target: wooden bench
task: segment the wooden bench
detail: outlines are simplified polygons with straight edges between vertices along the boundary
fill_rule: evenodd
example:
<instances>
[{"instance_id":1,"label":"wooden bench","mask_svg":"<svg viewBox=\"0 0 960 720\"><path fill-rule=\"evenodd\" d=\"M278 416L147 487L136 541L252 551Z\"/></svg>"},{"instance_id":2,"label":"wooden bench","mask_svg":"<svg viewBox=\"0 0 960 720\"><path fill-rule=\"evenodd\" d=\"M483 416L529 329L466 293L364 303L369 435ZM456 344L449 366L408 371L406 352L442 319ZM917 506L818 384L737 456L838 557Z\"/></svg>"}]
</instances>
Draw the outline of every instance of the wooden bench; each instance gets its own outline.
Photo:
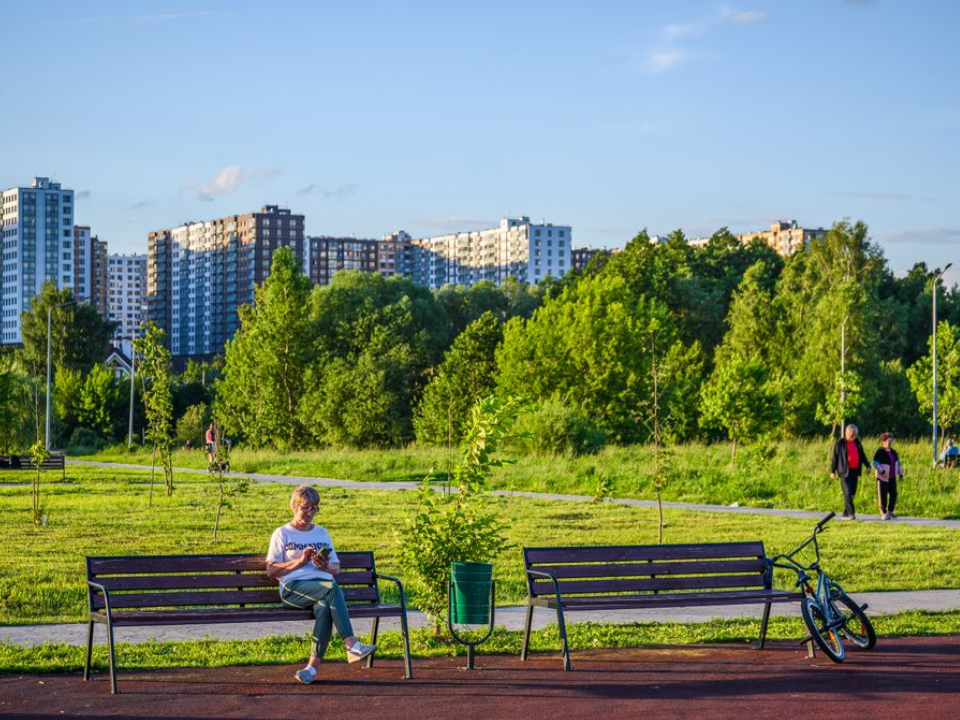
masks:
<instances>
[{"instance_id":1,"label":"wooden bench","mask_svg":"<svg viewBox=\"0 0 960 720\"><path fill-rule=\"evenodd\" d=\"M608 546L529 548L523 549L528 591L526 618L521 659L526 661L534 607L555 609L562 643L564 670L572 670L565 624L565 613L571 611L634 609L755 604L764 604L758 649L763 649L772 603L799 602L804 597L801 592L772 589L772 567L765 554L762 542L734 543L639 546Z\"/></svg>"},{"instance_id":2,"label":"wooden bench","mask_svg":"<svg viewBox=\"0 0 960 720\"><path fill-rule=\"evenodd\" d=\"M36 470L36 465L30 455L0 455L0 470ZM65 480L65 456L60 453L55 453L50 455L40 463L40 470L60 470Z\"/></svg>"},{"instance_id":3,"label":"wooden bench","mask_svg":"<svg viewBox=\"0 0 960 720\"><path fill-rule=\"evenodd\" d=\"M231 554L227 555L123 556L86 558L89 613L84 680L90 679L94 627L98 622L106 624L112 694L117 692L114 627L177 625L209 625L227 623L286 621L293 619L313 620L312 611L296 609L281 603L278 592L278 582L266 576L264 554ZM342 552L338 554L342 571L337 577L353 619L373 618L371 642L376 643L380 617L399 617L404 644L405 678L413 678L404 590L399 579L376 572L373 552ZM399 594L399 605L381 603L378 580L395 583ZM373 666L373 656L369 656L367 667Z\"/></svg>"}]
</instances>

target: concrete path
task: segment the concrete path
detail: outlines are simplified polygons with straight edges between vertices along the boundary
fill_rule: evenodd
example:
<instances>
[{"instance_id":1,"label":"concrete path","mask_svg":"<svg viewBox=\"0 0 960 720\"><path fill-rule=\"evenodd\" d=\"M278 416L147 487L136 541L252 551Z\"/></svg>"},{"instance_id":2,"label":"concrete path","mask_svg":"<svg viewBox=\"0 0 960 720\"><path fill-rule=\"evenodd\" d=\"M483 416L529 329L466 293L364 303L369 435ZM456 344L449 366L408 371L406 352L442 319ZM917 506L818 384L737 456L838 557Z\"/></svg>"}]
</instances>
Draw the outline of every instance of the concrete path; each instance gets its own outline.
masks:
<instances>
[{"instance_id":1,"label":"concrete path","mask_svg":"<svg viewBox=\"0 0 960 720\"><path fill-rule=\"evenodd\" d=\"M231 477L296 486L302 484L309 484L320 487L332 487L364 490L417 490L420 483L402 481L392 482L360 481L285 475L234 472L227 474ZM665 508L712 512L761 515L818 520L825 515L826 511L812 511L716 505L676 502L663 502ZM913 517L899 517L893 521L883 521L876 515L860 514L857 522L889 522L917 526L950 528L960 530L960 520ZM593 502L593 496L514 491L492 491L493 495L573 502ZM87 461L68 459L67 464L123 469L150 470L149 466L130 464ZM636 507L656 507L656 501L620 498L606 498L603 502ZM175 468L176 473L209 474L205 469Z\"/></svg>"},{"instance_id":2,"label":"concrete path","mask_svg":"<svg viewBox=\"0 0 960 720\"><path fill-rule=\"evenodd\" d=\"M204 637L222 640L237 640L284 635L303 635L309 631L309 623L301 619L287 622L216 625L205 629L194 626L171 626L140 628L124 627L115 629L115 639L119 642L131 642L195 640ZM751 618L759 621L763 606L728 607L677 608L619 611L580 612L567 614L567 623L586 622L619 623L644 622L703 622L715 619ZM930 590L928 591L857 593L854 598L861 603L868 603L868 615L884 615L910 610L943 611L960 609L960 590ZM81 623L0 627L0 642L24 646L35 646L47 643L61 643L82 646L86 643L86 624ZM496 609L496 623L510 630L523 630L525 607L511 606ZM537 609L534 614L534 629L540 629L556 621L555 613L545 609ZM799 605L773 605L772 615L799 615ZM411 611L408 615L410 625L415 628L428 626L428 621L421 612ZM399 630L399 621L392 618L381 620L380 630ZM358 633L364 635L369 632L369 621L357 620L354 624ZM95 643L105 642L105 628L101 624L95 631Z\"/></svg>"}]
</instances>

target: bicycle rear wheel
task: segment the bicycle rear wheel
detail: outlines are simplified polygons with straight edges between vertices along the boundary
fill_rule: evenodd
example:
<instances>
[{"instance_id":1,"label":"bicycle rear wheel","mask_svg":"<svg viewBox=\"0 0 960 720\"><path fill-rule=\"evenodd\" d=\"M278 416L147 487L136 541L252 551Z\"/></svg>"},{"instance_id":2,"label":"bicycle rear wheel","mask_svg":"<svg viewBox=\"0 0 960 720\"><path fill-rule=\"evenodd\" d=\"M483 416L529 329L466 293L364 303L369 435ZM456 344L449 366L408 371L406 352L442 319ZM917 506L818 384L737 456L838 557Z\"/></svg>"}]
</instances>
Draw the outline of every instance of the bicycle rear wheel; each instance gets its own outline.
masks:
<instances>
[{"instance_id":1,"label":"bicycle rear wheel","mask_svg":"<svg viewBox=\"0 0 960 720\"><path fill-rule=\"evenodd\" d=\"M875 646L877 639L876 634L871 622L859 605L844 592L840 591L836 595L832 595L831 600L837 613L844 618L840 628L843 636L850 640L856 647L863 649L870 649Z\"/></svg>"},{"instance_id":2,"label":"bicycle rear wheel","mask_svg":"<svg viewBox=\"0 0 960 720\"><path fill-rule=\"evenodd\" d=\"M835 628L830 627L825 613L815 599L807 597L801 603L801 614L813 640L817 645L833 662L840 663L844 661L844 650L839 631Z\"/></svg>"}]
</instances>

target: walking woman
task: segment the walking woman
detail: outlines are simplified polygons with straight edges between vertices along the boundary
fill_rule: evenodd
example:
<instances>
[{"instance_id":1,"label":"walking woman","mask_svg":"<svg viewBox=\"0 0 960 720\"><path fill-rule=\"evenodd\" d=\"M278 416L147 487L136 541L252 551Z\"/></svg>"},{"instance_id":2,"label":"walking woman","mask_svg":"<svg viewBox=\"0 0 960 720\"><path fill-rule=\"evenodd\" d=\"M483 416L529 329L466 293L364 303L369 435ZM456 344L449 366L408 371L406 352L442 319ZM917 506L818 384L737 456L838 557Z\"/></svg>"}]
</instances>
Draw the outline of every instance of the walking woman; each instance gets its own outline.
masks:
<instances>
[{"instance_id":1,"label":"walking woman","mask_svg":"<svg viewBox=\"0 0 960 720\"><path fill-rule=\"evenodd\" d=\"M845 427L845 436L837 441L833 449L831 461L831 479L839 476L844 499L844 510L840 520L852 520L856 519L854 503L858 482L864 468L868 463L863 447L858 437L858 429L856 425L850 424Z\"/></svg>"},{"instance_id":2,"label":"walking woman","mask_svg":"<svg viewBox=\"0 0 960 720\"><path fill-rule=\"evenodd\" d=\"M898 454L892 447L893 434L886 432L880 436L881 446L877 450L873 458L873 465L877 479L878 490L879 513L882 520L897 519L894 511L898 495L898 483L903 477L903 470Z\"/></svg>"},{"instance_id":3,"label":"walking woman","mask_svg":"<svg viewBox=\"0 0 960 720\"><path fill-rule=\"evenodd\" d=\"M319 507L319 493L313 487L302 485L294 489L290 502L293 518L289 523L276 529L272 535L266 559L266 571L269 578L279 579L280 595L283 602L298 608L312 609L315 618L309 663L295 674L295 679L304 684L313 683L335 626L346 646L348 663L363 660L375 650L375 646L362 643L355 637L342 591L334 578L340 571L340 564L328 530L313 523Z\"/></svg>"}]
</instances>

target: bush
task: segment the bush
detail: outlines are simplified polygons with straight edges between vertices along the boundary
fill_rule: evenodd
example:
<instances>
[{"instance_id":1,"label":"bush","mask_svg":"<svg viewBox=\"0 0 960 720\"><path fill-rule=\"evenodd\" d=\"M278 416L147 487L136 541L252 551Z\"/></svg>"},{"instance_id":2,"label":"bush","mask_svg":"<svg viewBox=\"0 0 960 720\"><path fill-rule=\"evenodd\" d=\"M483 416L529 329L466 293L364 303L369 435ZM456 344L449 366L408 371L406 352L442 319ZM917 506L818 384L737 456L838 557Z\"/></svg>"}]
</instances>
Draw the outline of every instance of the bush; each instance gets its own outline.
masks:
<instances>
[{"instance_id":1,"label":"bush","mask_svg":"<svg viewBox=\"0 0 960 720\"><path fill-rule=\"evenodd\" d=\"M587 417L581 408L558 397L553 397L540 403L534 411L521 417L519 424L520 431L530 436L529 447L537 453L578 456L598 453L606 445L608 438L605 432Z\"/></svg>"},{"instance_id":2,"label":"bush","mask_svg":"<svg viewBox=\"0 0 960 720\"><path fill-rule=\"evenodd\" d=\"M71 454L91 454L100 450L106 446L108 442L94 431L84 427L76 427L72 433L68 442L68 452Z\"/></svg>"}]
</instances>

